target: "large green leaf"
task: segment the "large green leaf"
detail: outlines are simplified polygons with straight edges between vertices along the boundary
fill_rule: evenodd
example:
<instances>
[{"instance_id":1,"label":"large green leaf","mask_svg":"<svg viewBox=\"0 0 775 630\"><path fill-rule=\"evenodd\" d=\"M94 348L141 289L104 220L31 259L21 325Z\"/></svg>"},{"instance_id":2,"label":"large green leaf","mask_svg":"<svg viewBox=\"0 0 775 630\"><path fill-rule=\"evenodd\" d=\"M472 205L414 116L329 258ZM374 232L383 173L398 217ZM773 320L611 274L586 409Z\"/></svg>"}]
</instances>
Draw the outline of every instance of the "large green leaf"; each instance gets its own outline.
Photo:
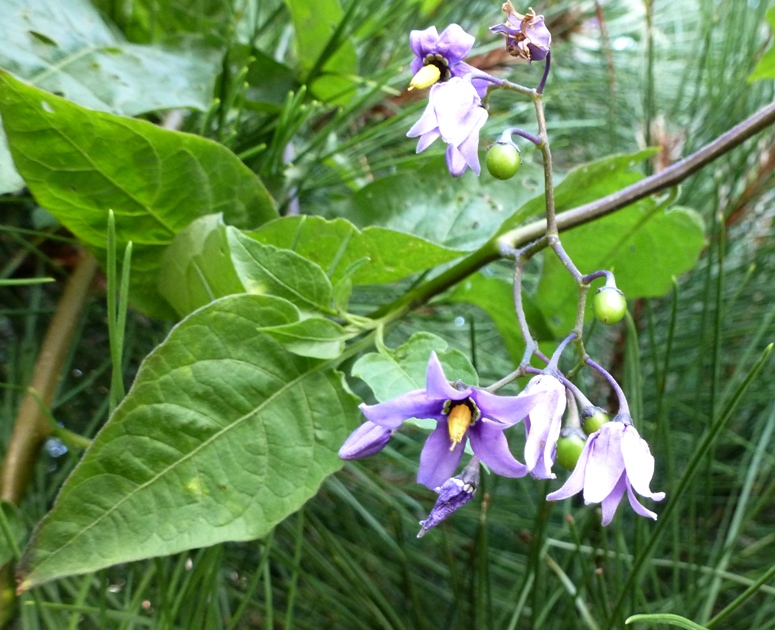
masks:
<instances>
[{"instance_id":1,"label":"large green leaf","mask_svg":"<svg viewBox=\"0 0 775 630\"><path fill-rule=\"evenodd\" d=\"M312 93L318 98L326 102L344 103L352 93L354 87L352 76L357 74L357 55L353 42L348 38L339 38L338 46L333 40L344 16L339 0L285 0L290 12L295 31L297 52L302 72L310 85Z\"/></svg>"},{"instance_id":2,"label":"large green leaf","mask_svg":"<svg viewBox=\"0 0 775 630\"><path fill-rule=\"evenodd\" d=\"M0 67L13 73L37 87L91 108L131 116L154 110L187 107L206 111L211 102L214 82L219 68L217 56L191 50L178 54L156 47L132 44L126 41L104 21L100 13L86 0L3 0L2 15L0 22Z\"/></svg>"},{"instance_id":3,"label":"large green leaf","mask_svg":"<svg viewBox=\"0 0 775 630\"><path fill-rule=\"evenodd\" d=\"M348 276L354 285L389 283L461 257L462 252L440 246L416 236L379 227L368 227L361 231L344 219L327 220L321 217L309 216L284 217L268 223L247 235L262 243L292 250L322 267L334 283Z\"/></svg>"},{"instance_id":4,"label":"large green leaf","mask_svg":"<svg viewBox=\"0 0 775 630\"><path fill-rule=\"evenodd\" d=\"M54 0L4 0L0 22L0 68L7 69L35 86L91 108L130 116L154 110L188 107L203 110L207 109L212 99L213 86L218 69L217 57L211 53L189 50L182 54L154 47L129 44L104 22L99 12L86 0L69 0L65 3ZM0 128L0 194L16 191L24 185L11 160L3 133Z\"/></svg>"},{"instance_id":5,"label":"large green leaf","mask_svg":"<svg viewBox=\"0 0 775 630\"><path fill-rule=\"evenodd\" d=\"M102 254L104 250L108 210L115 211L119 247L131 239L134 243L131 301L153 316L166 317L173 315L169 306L157 292L157 276L164 251L175 235L196 217L221 212L227 222L243 226L260 224L277 216L274 203L260 180L238 158L222 145L196 136L165 130L146 122L89 110L20 82L7 73L0 72L0 108L14 161L38 203L50 212L83 242Z\"/></svg>"},{"instance_id":6,"label":"large green leaf","mask_svg":"<svg viewBox=\"0 0 775 630\"><path fill-rule=\"evenodd\" d=\"M699 214L689 208L675 207L665 210L651 199L631 206L592 223L580 226L562 235L563 246L582 273L590 273L597 270L612 270L615 274L617 285L628 298L661 296L670 290L673 277L694 267L705 243L703 221ZM578 289L565 268L550 251L545 251L542 275L534 299L557 334L568 334L575 320Z\"/></svg>"},{"instance_id":7,"label":"large green leaf","mask_svg":"<svg viewBox=\"0 0 775 630\"><path fill-rule=\"evenodd\" d=\"M449 175L444 159L435 159L416 171L402 173L382 178L362 188L353 197L349 216L358 227L377 225L414 235L453 248L470 250L478 247L496 233L503 222L541 190L543 169L526 159L516 177L506 182L495 179L484 170L479 178L471 171L456 179Z\"/></svg>"},{"instance_id":8,"label":"large green leaf","mask_svg":"<svg viewBox=\"0 0 775 630\"><path fill-rule=\"evenodd\" d=\"M239 279L248 291L255 293L273 295L284 298L294 304L305 313L319 313L335 315L332 306L333 288L329 279L319 266L290 250L262 244L248 237L236 228L227 227L227 236L232 260Z\"/></svg>"},{"instance_id":9,"label":"large green leaf","mask_svg":"<svg viewBox=\"0 0 775 630\"><path fill-rule=\"evenodd\" d=\"M219 300L191 315L173 329L168 338L143 363L132 388L66 482L52 510L40 524L21 560L22 589L62 576L85 573L118 563L229 541L245 540L262 536L316 493L322 481L342 466L336 451L360 420L355 398L329 363L295 356L259 328L277 322L277 299L253 295L237 295Z\"/></svg>"}]
</instances>

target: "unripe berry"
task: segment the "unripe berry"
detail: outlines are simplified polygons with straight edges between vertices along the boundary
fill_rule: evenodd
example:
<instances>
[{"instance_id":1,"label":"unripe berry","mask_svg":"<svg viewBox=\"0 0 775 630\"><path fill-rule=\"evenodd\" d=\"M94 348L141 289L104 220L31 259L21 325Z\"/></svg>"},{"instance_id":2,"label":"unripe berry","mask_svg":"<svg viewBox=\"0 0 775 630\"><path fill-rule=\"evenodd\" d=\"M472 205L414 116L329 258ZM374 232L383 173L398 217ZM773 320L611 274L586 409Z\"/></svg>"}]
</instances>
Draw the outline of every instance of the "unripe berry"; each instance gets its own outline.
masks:
<instances>
[{"instance_id":1,"label":"unripe berry","mask_svg":"<svg viewBox=\"0 0 775 630\"><path fill-rule=\"evenodd\" d=\"M582 413L582 427L585 433L589 435L599 430L601 426L610 420L609 416L601 409L597 408L593 408Z\"/></svg>"},{"instance_id":2,"label":"unripe berry","mask_svg":"<svg viewBox=\"0 0 775 630\"><path fill-rule=\"evenodd\" d=\"M570 471L574 470L585 444L585 440L574 430L574 432L560 437L557 442L556 461L562 467Z\"/></svg>"},{"instance_id":3,"label":"unripe berry","mask_svg":"<svg viewBox=\"0 0 775 630\"><path fill-rule=\"evenodd\" d=\"M489 172L493 177L502 180L507 180L514 176L520 167L521 161L520 153L516 146L511 142L497 142L488 149L486 157L486 165Z\"/></svg>"},{"instance_id":4,"label":"unripe berry","mask_svg":"<svg viewBox=\"0 0 775 630\"><path fill-rule=\"evenodd\" d=\"M593 299L593 310L596 317L601 323L610 325L615 324L622 320L626 312L627 307L626 300L623 293L619 289L612 287L605 286L598 290Z\"/></svg>"}]
</instances>

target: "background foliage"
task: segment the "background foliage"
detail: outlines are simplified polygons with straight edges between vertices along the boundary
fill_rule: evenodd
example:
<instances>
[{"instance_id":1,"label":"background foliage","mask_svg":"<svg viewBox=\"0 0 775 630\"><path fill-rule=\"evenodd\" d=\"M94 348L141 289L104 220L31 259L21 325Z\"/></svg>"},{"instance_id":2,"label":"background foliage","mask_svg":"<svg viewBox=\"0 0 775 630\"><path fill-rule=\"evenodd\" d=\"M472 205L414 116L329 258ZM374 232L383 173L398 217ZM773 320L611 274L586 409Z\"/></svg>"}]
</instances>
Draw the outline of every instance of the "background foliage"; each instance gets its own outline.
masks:
<instances>
[{"instance_id":1,"label":"background foliage","mask_svg":"<svg viewBox=\"0 0 775 630\"><path fill-rule=\"evenodd\" d=\"M379 457L337 469L336 447L359 418L334 364L354 330L325 317L346 314L351 322L400 296L429 269L449 263L499 231L541 213L541 160L526 148L516 185L482 177L447 178L439 147L419 157L404 135L424 104L406 93L409 29L457 22L478 36L475 66L532 86L541 69L514 65L485 29L501 19L498 3L315 1L67 2L0 0L0 67L14 74L0 74L0 108L10 153L0 137L1 191L0 264L0 279L67 277L77 239L106 260L107 205L115 211L117 251L133 241L131 302L120 365L125 383L135 385L58 501L60 530L40 530L36 564L44 566L68 531L77 537L107 513L131 529L137 554L112 561L177 554L110 567L77 554L40 579L71 573L21 596L11 622L21 628L68 627L605 628L634 613L675 613L704 624L771 568L774 483L770 444L775 417L770 379L756 380L724 425L718 425L748 371L773 337L773 133L768 130L685 182L671 211L651 200L569 233L564 242L582 268L612 263L631 301L632 322L607 331L591 330L592 350L621 380L658 464L654 487L669 495L658 530L623 509L605 530L595 509L572 502L545 504L546 484L487 476L475 501L420 541L414 538L436 495L414 483L422 430L403 431ZM570 208L608 194L696 149L773 99L767 2L612 0L604 3L557 0L533 8L547 16L555 41L546 99L549 130L559 174L558 208ZM430 347L442 353L451 373L488 384L510 371L519 355L507 266L495 263L397 324L384 340L402 365L417 366ZM57 423L92 437L108 418L112 363L103 294L99 291L82 316L51 411ZM0 287L1 437L5 445L59 291L60 283ZM22 506L3 505L4 561L18 554L82 453L55 438L49 441ZM528 315L540 341L552 342L567 329L567 289L553 280L556 263L548 256L528 269ZM357 347L340 366L353 392L368 401L398 394L385 354L360 356ZM164 509L179 516L170 486L206 496L220 475L230 497L213 512L190 514L177 531L165 531ZM718 627L775 628L774 587L765 584ZM506 124L532 128L531 105L495 93L483 137L493 139ZM724 426L679 500L671 504L703 435L714 426ZM139 488L115 489L108 470L97 470L100 449L115 449L113 459ZM296 415L305 421L268 436L256 429L275 413ZM283 498L278 513L255 515L257 487ZM248 371L277 371L260 385L277 396L238 387ZM167 435L149 405L161 405L187 430ZM257 470L230 471L232 449L248 451ZM593 400L606 401L607 388L582 374ZM621 590L636 562L644 562L644 578ZM213 398L233 400L232 408L206 412ZM237 295L258 285L272 295ZM170 332L170 322L202 308ZM624 615L611 617L618 599ZM245 350L259 343L266 355Z\"/></svg>"}]
</instances>

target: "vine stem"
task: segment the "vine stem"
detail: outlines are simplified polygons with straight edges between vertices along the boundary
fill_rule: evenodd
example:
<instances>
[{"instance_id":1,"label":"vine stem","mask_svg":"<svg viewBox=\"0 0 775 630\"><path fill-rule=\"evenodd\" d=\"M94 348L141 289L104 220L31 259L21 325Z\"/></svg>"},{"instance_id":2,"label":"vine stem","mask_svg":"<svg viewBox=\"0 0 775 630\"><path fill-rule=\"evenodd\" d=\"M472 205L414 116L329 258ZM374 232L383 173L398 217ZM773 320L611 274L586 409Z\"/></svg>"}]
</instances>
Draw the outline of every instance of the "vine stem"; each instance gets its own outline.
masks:
<instances>
[{"instance_id":1,"label":"vine stem","mask_svg":"<svg viewBox=\"0 0 775 630\"><path fill-rule=\"evenodd\" d=\"M97 261L91 253L84 251L80 261L68 282L58 304L53 318L50 323L35 365L28 392L23 398L15 420L13 433L7 449L0 474L0 499L18 505L27 489L39 450L46 438L51 434L52 428L43 410L50 407L54 397L64 361L69 351L74 332L90 293L90 286L98 267Z\"/></svg>"},{"instance_id":2,"label":"vine stem","mask_svg":"<svg viewBox=\"0 0 775 630\"><path fill-rule=\"evenodd\" d=\"M587 223L623 208L650 195L674 187L703 167L741 144L775 122L775 103L772 103L703 147L693 154L658 173L600 199L556 215L557 231L562 232ZM369 317L373 319L393 320L421 305L488 264L502 257L505 250L523 247L534 241L539 242L546 235L547 221L542 219L494 237L444 273L416 287L397 300L374 311Z\"/></svg>"}]
</instances>

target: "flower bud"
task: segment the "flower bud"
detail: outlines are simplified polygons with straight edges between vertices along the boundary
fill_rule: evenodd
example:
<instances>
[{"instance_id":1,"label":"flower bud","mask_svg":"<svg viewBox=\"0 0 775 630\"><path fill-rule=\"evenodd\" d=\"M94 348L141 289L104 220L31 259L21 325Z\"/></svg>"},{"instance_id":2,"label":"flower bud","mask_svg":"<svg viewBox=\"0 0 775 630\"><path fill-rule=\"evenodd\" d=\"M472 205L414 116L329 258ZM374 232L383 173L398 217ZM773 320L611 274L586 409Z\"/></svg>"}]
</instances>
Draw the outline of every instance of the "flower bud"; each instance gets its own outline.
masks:
<instances>
[{"instance_id":1,"label":"flower bud","mask_svg":"<svg viewBox=\"0 0 775 630\"><path fill-rule=\"evenodd\" d=\"M599 430L601 426L610 420L608 415L602 408L597 407L586 408L582 413L582 427L585 433L589 435Z\"/></svg>"},{"instance_id":2,"label":"flower bud","mask_svg":"<svg viewBox=\"0 0 775 630\"><path fill-rule=\"evenodd\" d=\"M562 467L570 471L574 470L586 442L585 438L580 433L577 429L571 429L569 430L564 430L557 442L556 461Z\"/></svg>"},{"instance_id":3,"label":"flower bud","mask_svg":"<svg viewBox=\"0 0 775 630\"><path fill-rule=\"evenodd\" d=\"M622 320L626 312L627 308L626 299L621 291L615 287L605 286L598 290L593 299L593 310L596 317L601 323L610 325L615 324Z\"/></svg>"},{"instance_id":4,"label":"flower bud","mask_svg":"<svg viewBox=\"0 0 775 630\"><path fill-rule=\"evenodd\" d=\"M494 177L501 180L507 180L514 176L520 167L521 159L519 150L515 144L511 142L498 141L492 145L488 150L486 158L486 165L489 173Z\"/></svg>"},{"instance_id":5,"label":"flower bud","mask_svg":"<svg viewBox=\"0 0 775 630\"><path fill-rule=\"evenodd\" d=\"M392 435L393 431L367 420L351 434L339 450L339 457L344 460L352 460L364 458L375 454L383 449L387 444Z\"/></svg>"}]
</instances>

